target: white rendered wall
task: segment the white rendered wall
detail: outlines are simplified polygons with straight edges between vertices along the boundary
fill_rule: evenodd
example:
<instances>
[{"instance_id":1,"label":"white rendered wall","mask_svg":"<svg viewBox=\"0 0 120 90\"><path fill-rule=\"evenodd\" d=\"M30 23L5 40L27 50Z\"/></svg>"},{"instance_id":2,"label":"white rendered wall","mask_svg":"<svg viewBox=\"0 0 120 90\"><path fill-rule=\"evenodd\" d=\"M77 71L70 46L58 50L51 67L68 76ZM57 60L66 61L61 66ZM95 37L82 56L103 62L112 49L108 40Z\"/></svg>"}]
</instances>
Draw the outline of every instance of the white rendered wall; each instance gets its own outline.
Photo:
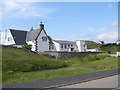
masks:
<instances>
[{"instance_id":1,"label":"white rendered wall","mask_svg":"<svg viewBox=\"0 0 120 90\"><path fill-rule=\"evenodd\" d=\"M87 47L85 44L85 42L80 40L81 41L76 41L77 46L78 48L78 52L82 52L86 51Z\"/></svg>"},{"instance_id":2,"label":"white rendered wall","mask_svg":"<svg viewBox=\"0 0 120 90\"><path fill-rule=\"evenodd\" d=\"M35 40L31 41L29 41L25 42L29 45L32 45L31 51L36 51Z\"/></svg>"},{"instance_id":3,"label":"white rendered wall","mask_svg":"<svg viewBox=\"0 0 120 90\"><path fill-rule=\"evenodd\" d=\"M60 51L60 44L54 41L53 41L56 51Z\"/></svg>"},{"instance_id":4,"label":"white rendered wall","mask_svg":"<svg viewBox=\"0 0 120 90\"><path fill-rule=\"evenodd\" d=\"M10 30L7 30L6 34L5 32L5 38L4 36L5 39L5 43L4 41L3 45L14 45L15 43L15 42L11 33ZM10 42L9 40L8 42L8 38L11 38Z\"/></svg>"},{"instance_id":5,"label":"white rendered wall","mask_svg":"<svg viewBox=\"0 0 120 90\"><path fill-rule=\"evenodd\" d=\"M37 40L37 49L38 53L43 53L45 51L49 51L49 42L48 37L47 39L47 41L42 41L42 37L45 36L43 37L47 37L46 34L45 34L44 30L42 30Z\"/></svg>"},{"instance_id":6,"label":"white rendered wall","mask_svg":"<svg viewBox=\"0 0 120 90\"><path fill-rule=\"evenodd\" d=\"M120 52L117 52L117 56L120 56Z\"/></svg>"},{"instance_id":7,"label":"white rendered wall","mask_svg":"<svg viewBox=\"0 0 120 90\"><path fill-rule=\"evenodd\" d=\"M55 41L53 41L54 45L55 45L56 51L64 51L71 52L71 48L74 48L74 51L78 52L76 51L78 51L77 46L76 44L72 44L73 46L74 47L69 46L68 48L68 44L71 45L70 43L64 43L67 44L67 48L64 48L64 45L62 49L61 47L61 43L59 43Z\"/></svg>"},{"instance_id":8,"label":"white rendered wall","mask_svg":"<svg viewBox=\"0 0 120 90\"><path fill-rule=\"evenodd\" d=\"M63 48L65 47L61 48L60 46L60 51L64 51L71 52L71 48L74 48L73 52L76 51L77 52L78 51L77 48L76 44L72 44L73 46L69 46L68 48L68 44L71 45L71 44L67 43L64 44L67 44L67 48Z\"/></svg>"},{"instance_id":9,"label":"white rendered wall","mask_svg":"<svg viewBox=\"0 0 120 90\"><path fill-rule=\"evenodd\" d=\"M95 49L87 49L88 52L97 52L99 50Z\"/></svg>"}]
</instances>

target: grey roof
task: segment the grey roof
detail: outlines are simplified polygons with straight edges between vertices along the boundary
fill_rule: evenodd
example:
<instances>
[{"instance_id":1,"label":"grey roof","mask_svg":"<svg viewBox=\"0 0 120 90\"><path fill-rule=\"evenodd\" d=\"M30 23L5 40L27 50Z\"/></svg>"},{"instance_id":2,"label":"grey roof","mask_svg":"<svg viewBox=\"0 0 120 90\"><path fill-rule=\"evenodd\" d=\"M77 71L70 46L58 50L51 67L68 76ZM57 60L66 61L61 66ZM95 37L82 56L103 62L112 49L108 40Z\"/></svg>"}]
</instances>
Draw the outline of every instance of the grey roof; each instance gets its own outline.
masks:
<instances>
[{"instance_id":1,"label":"grey roof","mask_svg":"<svg viewBox=\"0 0 120 90\"><path fill-rule=\"evenodd\" d=\"M37 30L32 30L27 32L27 33L26 41L32 41L36 39L40 31L41 33L41 30L39 29L35 29Z\"/></svg>"},{"instance_id":2,"label":"grey roof","mask_svg":"<svg viewBox=\"0 0 120 90\"><path fill-rule=\"evenodd\" d=\"M51 44L54 44L51 37L49 36L47 36L49 40L50 45Z\"/></svg>"},{"instance_id":3,"label":"grey roof","mask_svg":"<svg viewBox=\"0 0 120 90\"><path fill-rule=\"evenodd\" d=\"M26 37L27 33L27 31L20 30L10 29L11 33L16 44L17 45L21 45L25 44Z\"/></svg>"},{"instance_id":4,"label":"grey roof","mask_svg":"<svg viewBox=\"0 0 120 90\"><path fill-rule=\"evenodd\" d=\"M63 44L75 44L75 41L71 41L61 40L53 40L53 41Z\"/></svg>"}]
</instances>

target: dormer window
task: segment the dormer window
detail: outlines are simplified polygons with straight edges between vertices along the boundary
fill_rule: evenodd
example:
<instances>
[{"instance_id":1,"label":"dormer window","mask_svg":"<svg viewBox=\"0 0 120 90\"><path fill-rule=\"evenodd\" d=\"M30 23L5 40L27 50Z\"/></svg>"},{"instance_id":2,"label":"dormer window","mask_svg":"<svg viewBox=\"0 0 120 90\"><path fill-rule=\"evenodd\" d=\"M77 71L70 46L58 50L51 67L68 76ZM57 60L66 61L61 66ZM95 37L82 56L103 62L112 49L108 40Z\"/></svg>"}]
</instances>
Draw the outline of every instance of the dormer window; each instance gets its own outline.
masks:
<instances>
[{"instance_id":1,"label":"dormer window","mask_svg":"<svg viewBox=\"0 0 120 90\"><path fill-rule=\"evenodd\" d=\"M47 41L47 37L43 36L42 39L42 41Z\"/></svg>"}]
</instances>

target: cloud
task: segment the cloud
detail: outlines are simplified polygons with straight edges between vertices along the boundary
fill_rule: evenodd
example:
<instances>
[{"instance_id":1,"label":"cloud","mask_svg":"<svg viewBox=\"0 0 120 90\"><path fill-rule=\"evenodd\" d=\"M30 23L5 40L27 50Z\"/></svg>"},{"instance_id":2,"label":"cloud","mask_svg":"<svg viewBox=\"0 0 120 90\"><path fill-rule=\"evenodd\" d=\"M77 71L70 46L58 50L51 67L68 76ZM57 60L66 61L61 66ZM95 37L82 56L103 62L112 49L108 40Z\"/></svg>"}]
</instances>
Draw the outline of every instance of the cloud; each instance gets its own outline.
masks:
<instances>
[{"instance_id":1,"label":"cloud","mask_svg":"<svg viewBox=\"0 0 120 90\"><path fill-rule=\"evenodd\" d=\"M97 38L99 39L97 40L102 40L108 42L116 42L114 41L118 40L118 32L114 31L115 32L110 32L108 33L106 32L99 34Z\"/></svg>"},{"instance_id":2,"label":"cloud","mask_svg":"<svg viewBox=\"0 0 120 90\"><path fill-rule=\"evenodd\" d=\"M88 29L91 33L92 32L95 30L94 27L88 27Z\"/></svg>"},{"instance_id":3,"label":"cloud","mask_svg":"<svg viewBox=\"0 0 120 90\"><path fill-rule=\"evenodd\" d=\"M109 25L110 27L111 28L118 28L118 21L114 21Z\"/></svg>"},{"instance_id":4,"label":"cloud","mask_svg":"<svg viewBox=\"0 0 120 90\"><path fill-rule=\"evenodd\" d=\"M35 17L46 18L46 19L50 18L48 15L53 12L54 12L54 9L37 6L35 3L27 2L22 3L24 2L3 2L3 6L4 10L3 12L6 17L15 17L13 18L18 17L24 18Z\"/></svg>"}]
</instances>

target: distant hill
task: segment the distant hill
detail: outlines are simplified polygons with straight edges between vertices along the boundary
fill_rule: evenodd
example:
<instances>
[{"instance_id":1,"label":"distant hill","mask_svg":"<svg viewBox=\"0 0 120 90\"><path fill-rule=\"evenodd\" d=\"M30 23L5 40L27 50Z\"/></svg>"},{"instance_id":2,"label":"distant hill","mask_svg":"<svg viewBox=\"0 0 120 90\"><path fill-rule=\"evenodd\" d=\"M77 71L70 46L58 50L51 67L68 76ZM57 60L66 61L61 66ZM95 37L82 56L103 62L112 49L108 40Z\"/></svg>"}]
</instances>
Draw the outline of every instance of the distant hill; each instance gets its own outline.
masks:
<instances>
[{"instance_id":1,"label":"distant hill","mask_svg":"<svg viewBox=\"0 0 120 90\"><path fill-rule=\"evenodd\" d=\"M87 43L87 48L89 49L98 48L102 45L93 41L85 41L86 45Z\"/></svg>"},{"instance_id":2,"label":"distant hill","mask_svg":"<svg viewBox=\"0 0 120 90\"><path fill-rule=\"evenodd\" d=\"M89 49L98 48L99 51L102 51L107 52L111 54L116 54L116 52L120 51L120 45L115 45L115 43L111 44L113 43L109 44L107 44L103 45L95 42L93 41L85 41L86 45L87 43L87 48Z\"/></svg>"}]
</instances>

